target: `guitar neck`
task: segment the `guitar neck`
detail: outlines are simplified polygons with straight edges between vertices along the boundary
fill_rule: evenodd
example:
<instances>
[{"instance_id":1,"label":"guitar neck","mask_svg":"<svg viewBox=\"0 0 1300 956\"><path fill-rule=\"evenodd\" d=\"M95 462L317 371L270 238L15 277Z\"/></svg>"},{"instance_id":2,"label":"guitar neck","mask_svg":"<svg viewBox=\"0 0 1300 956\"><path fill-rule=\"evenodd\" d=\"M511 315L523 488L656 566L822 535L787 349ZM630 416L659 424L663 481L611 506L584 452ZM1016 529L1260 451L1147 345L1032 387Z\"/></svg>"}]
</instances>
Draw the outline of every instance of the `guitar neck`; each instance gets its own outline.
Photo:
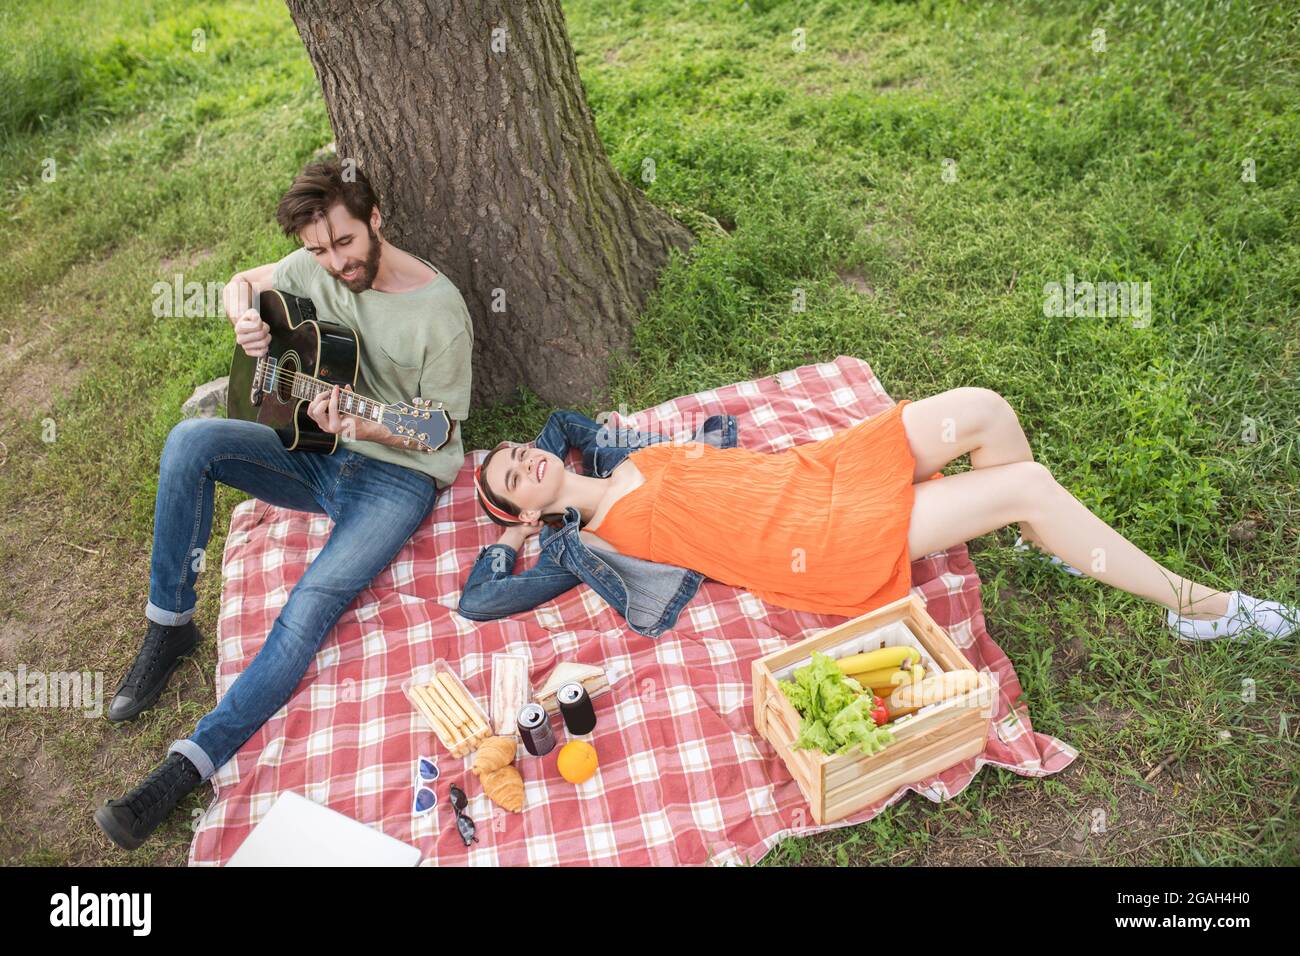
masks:
<instances>
[{"instance_id":1,"label":"guitar neck","mask_svg":"<svg viewBox=\"0 0 1300 956\"><path fill-rule=\"evenodd\" d=\"M386 404L364 396L350 390L340 388L338 407L340 413L376 422L383 423L383 413L388 408ZM292 396L310 401L322 393L332 391L334 385L299 372L295 377L292 389Z\"/></svg>"}]
</instances>

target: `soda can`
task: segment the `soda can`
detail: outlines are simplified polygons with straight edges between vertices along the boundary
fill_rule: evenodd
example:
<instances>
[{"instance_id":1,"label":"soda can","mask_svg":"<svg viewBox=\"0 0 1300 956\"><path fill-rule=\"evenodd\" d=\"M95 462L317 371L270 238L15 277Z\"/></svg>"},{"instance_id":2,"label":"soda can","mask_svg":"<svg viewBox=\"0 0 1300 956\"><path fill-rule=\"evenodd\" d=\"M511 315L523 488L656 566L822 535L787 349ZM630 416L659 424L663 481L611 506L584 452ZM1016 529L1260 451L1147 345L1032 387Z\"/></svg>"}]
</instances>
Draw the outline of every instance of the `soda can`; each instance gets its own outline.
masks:
<instances>
[{"instance_id":1,"label":"soda can","mask_svg":"<svg viewBox=\"0 0 1300 956\"><path fill-rule=\"evenodd\" d=\"M555 747L555 740L546 709L535 703L528 703L520 710L517 720L517 728L527 752L534 756L541 756L550 752Z\"/></svg>"},{"instance_id":2,"label":"soda can","mask_svg":"<svg viewBox=\"0 0 1300 956\"><path fill-rule=\"evenodd\" d=\"M578 736L590 733L596 725L596 717L593 704L585 687L580 682L571 682L561 686L557 692L557 699L567 730L571 735Z\"/></svg>"}]
</instances>

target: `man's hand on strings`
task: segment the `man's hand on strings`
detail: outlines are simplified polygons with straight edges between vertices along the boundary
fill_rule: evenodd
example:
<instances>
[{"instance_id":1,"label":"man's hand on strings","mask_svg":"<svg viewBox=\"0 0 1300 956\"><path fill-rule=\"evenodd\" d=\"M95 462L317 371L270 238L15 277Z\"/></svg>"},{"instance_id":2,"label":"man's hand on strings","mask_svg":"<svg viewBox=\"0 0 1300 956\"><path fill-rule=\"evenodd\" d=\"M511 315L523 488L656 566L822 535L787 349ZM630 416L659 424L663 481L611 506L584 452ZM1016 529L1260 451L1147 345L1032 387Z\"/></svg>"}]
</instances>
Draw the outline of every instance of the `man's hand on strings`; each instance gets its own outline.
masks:
<instances>
[{"instance_id":1,"label":"man's hand on strings","mask_svg":"<svg viewBox=\"0 0 1300 956\"><path fill-rule=\"evenodd\" d=\"M332 389L320 393L311 400L308 407L308 414L321 430L329 434L343 434L345 430L345 422L351 421L350 416L342 416L339 411L339 388L336 384ZM355 438L355 425L349 423L346 437Z\"/></svg>"},{"instance_id":2,"label":"man's hand on strings","mask_svg":"<svg viewBox=\"0 0 1300 956\"><path fill-rule=\"evenodd\" d=\"M359 418L340 412L339 407L341 391L351 391L351 385L344 386L342 390L336 385L329 390L322 392L312 399L308 407L308 414L312 419L324 432L343 436L345 440L360 440L390 443L391 433L379 423Z\"/></svg>"}]
</instances>

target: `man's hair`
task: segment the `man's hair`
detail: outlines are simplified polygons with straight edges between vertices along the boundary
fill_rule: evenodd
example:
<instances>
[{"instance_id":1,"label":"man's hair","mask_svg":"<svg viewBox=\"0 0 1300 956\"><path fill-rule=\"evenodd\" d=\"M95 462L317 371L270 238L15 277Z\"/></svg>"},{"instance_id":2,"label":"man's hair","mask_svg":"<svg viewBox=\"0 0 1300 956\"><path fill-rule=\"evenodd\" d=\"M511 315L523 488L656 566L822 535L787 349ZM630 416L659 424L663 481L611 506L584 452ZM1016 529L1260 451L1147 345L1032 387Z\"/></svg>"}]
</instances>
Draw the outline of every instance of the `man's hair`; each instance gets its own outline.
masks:
<instances>
[{"instance_id":1,"label":"man's hair","mask_svg":"<svg viewBox=\"0 0 1300 956\"><path fill-rule=\"evenodd\" d=\"M286 235L296 237L303 228L323 217L340 202L353 217L366 223L368 230L371 212L379 203L365 173L354 165L349 168L349 176L345 179L341 163L336 159L307 164L280 200L276 214L278 223Z\"/></svg>"}]
</instances>

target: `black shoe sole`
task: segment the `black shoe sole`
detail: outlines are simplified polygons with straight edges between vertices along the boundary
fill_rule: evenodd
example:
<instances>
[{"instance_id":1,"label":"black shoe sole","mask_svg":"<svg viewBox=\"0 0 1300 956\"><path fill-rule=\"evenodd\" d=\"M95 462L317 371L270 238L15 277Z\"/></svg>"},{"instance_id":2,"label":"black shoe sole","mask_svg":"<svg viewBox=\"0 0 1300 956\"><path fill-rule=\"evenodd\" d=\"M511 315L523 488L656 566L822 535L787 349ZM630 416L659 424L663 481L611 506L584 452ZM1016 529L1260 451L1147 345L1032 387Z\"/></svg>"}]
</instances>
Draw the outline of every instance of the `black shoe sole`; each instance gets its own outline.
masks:
<instances>
[{"instance_id":1,"label":"black shoe sole","mask_svg":"<svg viewBox=\"0 0 1300 956\"><path fill-rule=\"evenodd\" d=\"M150 708L157 702L174 672L197 647L199 642L199 638L196 631L196 637L192 645L180 654L163 674L154 691L145 697L138 700L132 710L125 714L114 717L106 710L105 717L112 722L123 722L133 719ZM111 699L108 709L111 710Z\"/></svg>"},{"instance_id":2,"label":"black shoe sole","mask_svg":"<svg viewBox=\"0 0 1300 956\"><path fill-rule=\"evenodd\" d=\"M103 833L109 837L111 841L119 847L126 850L136 850L145 840L135 838L130 832L122 828L117 819L111 812L108 807L104 806L97 809L94 814L94 820Z\"/></svg>"}]
</instances>

